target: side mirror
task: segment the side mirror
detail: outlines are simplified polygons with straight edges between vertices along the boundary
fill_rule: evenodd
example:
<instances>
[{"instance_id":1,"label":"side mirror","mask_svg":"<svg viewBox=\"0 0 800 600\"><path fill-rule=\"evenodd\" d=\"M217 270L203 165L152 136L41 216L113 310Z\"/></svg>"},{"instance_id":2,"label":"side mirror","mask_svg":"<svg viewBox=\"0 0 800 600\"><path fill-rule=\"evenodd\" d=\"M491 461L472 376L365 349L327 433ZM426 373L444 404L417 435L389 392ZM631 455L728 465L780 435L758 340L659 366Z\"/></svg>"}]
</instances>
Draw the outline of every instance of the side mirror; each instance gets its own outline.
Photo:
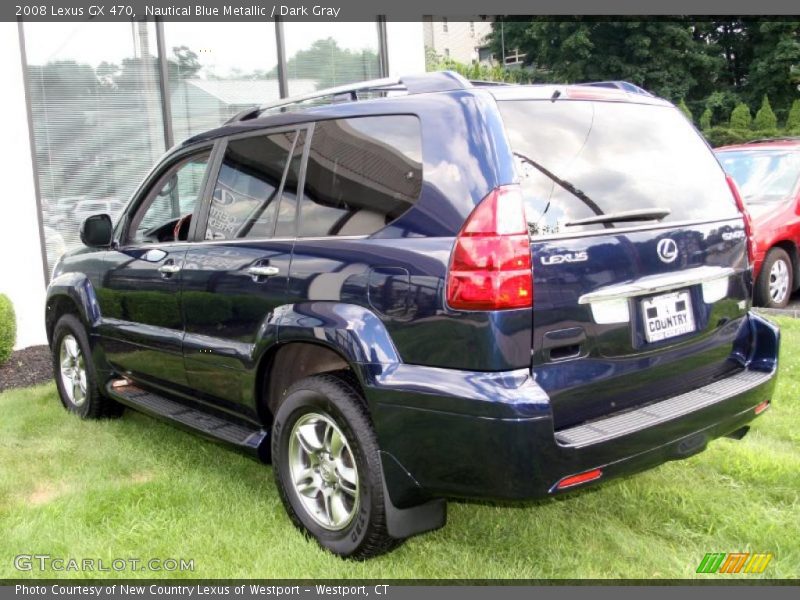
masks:
<instances>
[{"instance_id":1,"label":"side mirror","mask_svg":"<svg viewBox=\"0 0 800 600\"><path fill-rule=\"evenodd\" d=\"M106 214L97 214L88 217L83 221L80 231L80 237L83 244L89 247L102 248L110 247L113 237L113 228L111 218Z\"/></svg>"}]
</instances>

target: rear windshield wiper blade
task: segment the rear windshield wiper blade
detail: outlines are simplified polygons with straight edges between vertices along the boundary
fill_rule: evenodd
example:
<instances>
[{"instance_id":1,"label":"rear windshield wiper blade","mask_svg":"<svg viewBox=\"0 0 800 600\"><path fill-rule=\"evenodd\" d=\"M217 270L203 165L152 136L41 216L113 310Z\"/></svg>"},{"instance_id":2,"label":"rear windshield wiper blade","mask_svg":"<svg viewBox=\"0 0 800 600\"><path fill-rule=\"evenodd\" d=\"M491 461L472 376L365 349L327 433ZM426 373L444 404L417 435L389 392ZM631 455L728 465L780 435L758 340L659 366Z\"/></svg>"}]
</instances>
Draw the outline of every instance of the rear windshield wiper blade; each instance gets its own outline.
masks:
<instances>
[{"instance_id":1,"label":"rear windshield wiper blade","mask_svg":"<svg viewBox=\"0 0 800 600\"><path fill-rule=\"evenodd\" d=\"M643 209L617 212L599 215L570 221L564 224L567 226L573 226L595 224L601 224L617 222L625 222L655 220L661 220L671 213L670 209L662 208L651 208L649 209Z\"/></svg>"},{"instance_id":2,"label":"rear windshield wiper blade","mask_svg":"<svg viewBox=\"0 0 800 600\"><path fill-rule=\"evenodd\" d=\"M593 212L599 216L603 216L603 212L594 200L570 182L559 177L550 171L544 166L525 155L515 151L513 154L532 166L565 190L579 199Z\"/></svg>"}]
</instances>

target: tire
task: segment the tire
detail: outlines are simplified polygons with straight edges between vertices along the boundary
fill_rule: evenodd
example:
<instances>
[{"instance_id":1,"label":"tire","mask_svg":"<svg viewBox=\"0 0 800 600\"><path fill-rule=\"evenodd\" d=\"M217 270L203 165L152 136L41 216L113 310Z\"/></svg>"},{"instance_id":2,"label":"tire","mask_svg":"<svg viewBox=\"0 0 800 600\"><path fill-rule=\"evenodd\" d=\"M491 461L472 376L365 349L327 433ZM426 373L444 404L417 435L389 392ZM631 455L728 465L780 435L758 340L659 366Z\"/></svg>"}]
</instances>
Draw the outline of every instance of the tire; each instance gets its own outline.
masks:
<instances>
[{"instance_id":1,"label":"tire","mask_svg":"<svg viewBox=\"0 0 800 600\"><path fill-rule=\"evenodd\" d=\"M342 557L362 560L387 552L400 542L387 533L383 488L383 476L377 440L363 400L356 388L343 377L327 374L308 377L290 387L275 416L272 432L272 452L275 481L285 508L295 526L307 535L315 538L322 547Z\"/></svg>"},{"instance_id":2,"label":"tire","mask_svg":"<svg viewBox=\"0 0 800 600\"><path fill-rule=\"evenodd\" d=\"M66 409L84 419L114 418L120 416L124 409L121 405L103 395L100 391L87 334L82 322L75 315L67 314L59 319L54 329L52 349L53 369L60 400Z\"/></svg>"},{"instance_id":3,"label":"tire","mask_svg":"<svg viewBox=\"0 0 800 600\"><path fill-rule=\"evenodd\" d=\"M788 304L793 288L793 267L791 259L785 250L775 247L769 251L762 265L761 271L756 284L755 295L756 304L769 308L783 308Z\"/></svg>"}]
</instances>

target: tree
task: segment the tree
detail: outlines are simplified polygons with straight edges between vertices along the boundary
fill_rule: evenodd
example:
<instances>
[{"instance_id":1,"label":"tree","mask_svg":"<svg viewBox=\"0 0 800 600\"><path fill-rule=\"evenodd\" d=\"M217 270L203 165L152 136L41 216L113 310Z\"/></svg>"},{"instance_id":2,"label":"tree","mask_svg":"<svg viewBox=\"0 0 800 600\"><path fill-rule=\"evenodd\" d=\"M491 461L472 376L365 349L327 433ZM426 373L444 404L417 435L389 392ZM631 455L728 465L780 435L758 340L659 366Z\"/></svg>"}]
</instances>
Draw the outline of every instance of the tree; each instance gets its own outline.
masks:
<instances>
[{"instance_id":1,"label":"tree","mask_svg":"<svg viewBox=\"0 0 800 600\"><path fill-rule=\"evenodd\" d=\"M711 128L711 122L712 114L710 109L706 108L702 114L699 121L700 128L703 130L707 130Z\"/></svg>"},{"instance_id":2,"label":"tree","mask_svg":"<svg viewBox=\"0 0 800 600\"><path fill-rule=\"evenodd\" d=\"M595 20L579 17L550 17L534 21L506 20L495 22L489 40L496 57L511 49L517 48L526 54L525 62L546 73L549 80L559 82L572 82L606 80L626 80L667 98L694 100L705 98L713 89L723 60L716 48L697 33L690 21L641 20L625 19L617 21Z\"/></svg>"},{"instance_id":3,"label":"tree","mask_svg":"<svg viewBox=\"0 0 800 600\"><path fill-rule=\"evenodd\" d=\"M356 81L374 79L379 76L379 63L377 53L367 49L359 51L340 48L334 38L318 39L307 49L299 51L289 58L286 65L286 71L289 79L307 79L316 81L317 90ZM277 67L268 75L277 77Z\"/></svg>"},{"instance_id":4,"label":"tree","mask_svg":"<svg viewBox=\"0 0 800 600\"><path fill-rule=\"evenodd\" d=\"M689 108L686 104L684 99L682 97L677 106L690 121L693 121L693 117L692 113Z\"/></svg>"},{"instance_id":5,"label":"tree","mask_svg":"<svg viewBox=\"0 0 800 600\"><path fill-rule=\"evenodd\" d=\"M800 99L798 100L794 100L789 111L785 127L787 131L795 133L795 132L800 133Z\"/></svg>"},{"instance_id":6,"label":"tree","mask_svg":"<svg viewBox=\"0 0 800 600\"><path fill-rule=\"evenodd\" d=\"M777 130L777 118L771 107L767 95L764 95L760 109L757 112L753 124L753 128L758 131Z\"/></svg>"},{"instance_id":7,"label":"tree","mask_svg":"<svg viewBox=\"0 0 800 600\"><path fill-rule=\"evenodd\" d=\"M749 67L746 88L748 101L752 104L763 95L767 93L781 112L785 111L797 96L796 86L800 81L800 76L797 71L797 67L800 63L800 21L771 21L761 20L752 29L751 38L753 58Z\"/></svg>"},{"instance_id":8,"label":"tree","mask_svg":"<svg viewBox=\"0 0 800 600\"><path fill-rule=\"evenodd\" d=\"M730 127L734 129L749 129L752 121L750 109L746 104L740 103L733 110L730 117Z\"/></svg>"}]
</instances>

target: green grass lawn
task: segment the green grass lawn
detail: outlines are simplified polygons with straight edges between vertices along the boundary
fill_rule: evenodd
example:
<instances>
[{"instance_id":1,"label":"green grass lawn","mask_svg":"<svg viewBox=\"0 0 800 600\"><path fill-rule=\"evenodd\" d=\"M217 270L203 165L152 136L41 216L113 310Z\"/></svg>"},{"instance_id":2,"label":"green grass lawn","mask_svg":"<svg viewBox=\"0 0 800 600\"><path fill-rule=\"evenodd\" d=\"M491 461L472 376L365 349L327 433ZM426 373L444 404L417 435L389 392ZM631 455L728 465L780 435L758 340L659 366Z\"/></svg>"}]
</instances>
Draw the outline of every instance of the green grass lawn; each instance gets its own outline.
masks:
<instances>
[{"instance_id":1,"label":"green grass lawn","mask_svg":"<svg viewBox=\"0 0 800 600\"><path fill-rule=\"evenodd\" d=\"M16 554L37 554L81 558L192 558L196 569L181 576L199 578L607 578L752 578L758 575L695 575L695 569L706 552L772 552L775 556L761 577L797 578L800 565L800 321L779 318L783 333L781 373L773 406L742 441L718 440L697 456L557 500L511 506L450 502L446 528L408 541L391 554L363 563L343 561L321 550L292 527L277 496L270 468L224 447L180 431L130 410L118 421L83 422L62 410L53 385L0 393L0 579L25 576L12 566ZM49 572L35 576L92 576L88 574ZM171 576L167 574L124 572L117 576Z\"/></svg>"}]
</instances>

